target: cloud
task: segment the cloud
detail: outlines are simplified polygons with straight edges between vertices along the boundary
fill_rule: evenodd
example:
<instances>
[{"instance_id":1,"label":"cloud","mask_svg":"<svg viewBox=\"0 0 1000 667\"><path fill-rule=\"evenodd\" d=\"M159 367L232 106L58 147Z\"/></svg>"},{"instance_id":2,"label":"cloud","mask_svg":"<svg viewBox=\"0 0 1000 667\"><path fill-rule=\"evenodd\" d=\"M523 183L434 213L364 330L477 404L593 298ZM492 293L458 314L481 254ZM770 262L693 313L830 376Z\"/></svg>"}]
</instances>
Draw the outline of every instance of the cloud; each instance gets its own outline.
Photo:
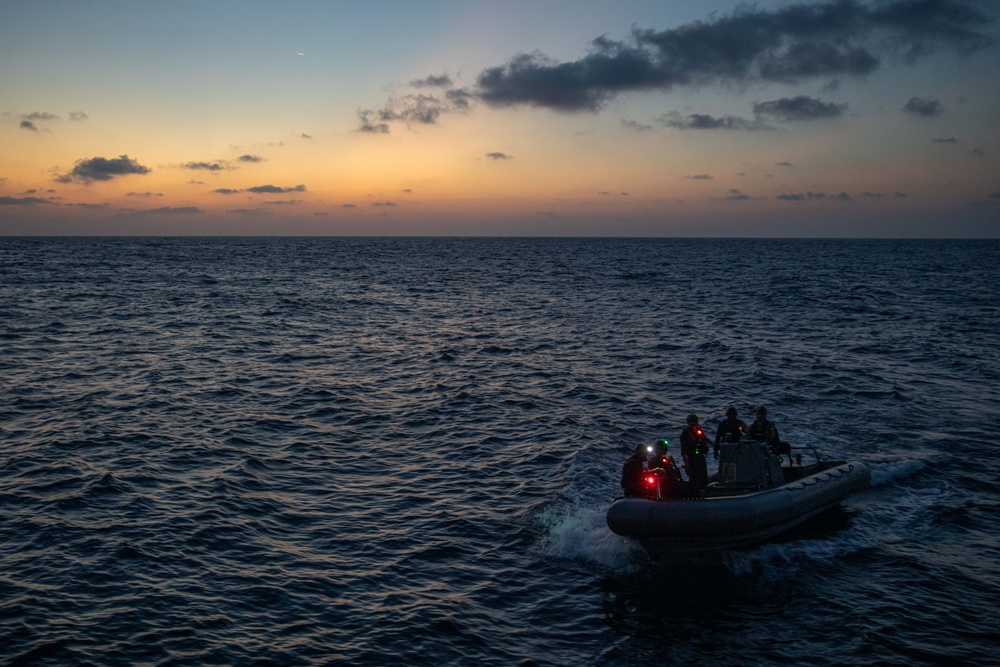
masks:
<instances>
[{"instance_id":1,"label":"cloud","mask_svg":"<svg viewBox=\"0 0 1000 667\"><path fill-rule=\"evenodd\" d=\"M862 196L866 198L873 198L878 199L891 196L897 198L904 198L908 195L903 192L896 192L891 194L878 192L871 192L867 191L862 193Z\"/></svg>"},{"instance_id":2,"label":"cloud","mask_svg":"<svg viewBox=\"0 0 1000 667\"><path fill-rule=\"evenodd\" d=\"M164 197L163 193L143 192L130 192L125 196L134 197L140 197L144 198L157 197Z\"/></svg>"},{"instance_id":3,"label":"cloud","mask_svg":"<svg viewBox=\"0 0 1000 667\"><path fill-rule=\"evenodd\" d=\"M89 117L85 112L79 111L70 111L69 114L69 121L80 121L88 119Z\"/></svg>"},{"instance_id":4,"label":"cloud","mask_svg":"<svg viewBox=\"0 0 1000 667\"><path fill-rule=\"evenodd\" d=\"M383 202L376 202L372 203L372 206L377 207L395 207L396 203L389 201Z\"/></svg>"},{"instance_id":5,"label":"cloud","mask_svg":"<svg viewBox=\"0 0 1000 667\"><path fill-rule=\"evenodd\" d=\"M448 113L465 112L469 110L475 95L462 87L445 91L443 99L433 95L421 94L409 94L398 97L391 97L381 108L367 109L358 109L359 126L358 131L365 133L386 134L390 133L390 123L400 122L408 126L417 125L431 125L436 123L441 115Z\"/></svg>"},{"instance_id":6,"label":"cloud","mask_svg":"<svg viewBox=\"0 0 1000 667\"><path fill-rule=\"evenodd\" d=\"M359 109L357 113L360 122L358 131L363 133L382 134L387 134L391 131L388 123L378 119L379 114L376 110L366 109Z\"/></svg>"},{"instance_id":7,"label":"cloud","mask_svg":"<svg viewBox=\"0 0 1000 667\"><path fill-rule=\"evenodd\" d=\"M772 10L759 9L756 5L742 5L730 14L661 31L634 28L629 38L618 42L601 36L593 41L589 53L576 61L558 62L538 52L516 54L506 64L485 69L477 76L477 98L494 107L527 105L567 112L596 111L622 93L722 84L746 84L756 82L798 83L815 78L861 77L880 69L884 57L901 53L909 64L945 48L966 54L991 46L994 40L980 31L991 19L966 0L896 0L867 4L856 0L832 0L828 2L792 4Z\"/></svg>"},{"instance_id":8,"label":"cloud","mask_svg":"<svg viewBox=\"0 0 1000 667\"><path fill-rule=\"evenodd\" d=\"M97 210L101 210L109 208L111 204L105 203L96 204L86 203L68 203L64 206L71 207L77 207L81 208Z\"/></svg>"},{"instance_id":9,"label":"cloud","mask_svg":"<svg viewBox=\"0 0 1000 667\"><path fill-rule=\"evenodd\" d=\"M183 169L217 172L229 169L229 166L220 161L210 162L200 161L202 162L188 162L181 165Z\"/></svg>"},{"instance_id":10,"label":"cloud","mask_svg":"<svg viewBox=\"0 0 1000 667\"><path fill-rule=\"evenodd\" d=\"M210 191L213 193L227 195L238 194L244 191L240 189L224 188L220 188Z\"/></svg>"},{"instance_id":11,"label":"cloud","mask_svg":"<svg viewBox=\"0 0 1000 667\"><path fill-rule=\"evenodd\" d=\"M237 158L238 162L251 163L258 163L263 161L263 157L255 155L246 154Z\"/></svg>"},{"instance_id":12,"label":"cloud","mask_svg":"<svg viewBox=\"0 0 1000 667\"><path fill-rule=\"evenodd\" d=\"M476 97L473 93L464 88L458 88L445 91L445 97L451 105L451 111L466 111L470 109L472 101Z\"/></svg>"},{"instance_id":13,"label":"cloud","mask_svg":"<svg viewBox=\"0 0 1000 667\"><path fill-rule=\"evenodd\" d=\"M486 158L487 157L494 161L509 160L514 159L513 156L500 152L491 152L486 154Z\"/></svg>"},{"instance_id":14,"label":"cloud","mask_svg":"<svg viewBox=\"0 0 1000 667\"><path fill-rule=\"evenodd\" d=\"M156 214L179 215L183 215L199 213L203 213L203 210L194 206L186 206L184 207L163 207L141 211L142 214Z\"/></svg>"},{"instance_id":15,"label":"cloud","mask_svg":"<svg viewBox=\"0 0 1000 667\"><path fill-rule=\"evenodd\" d=\"M643 124L633 120L622 119L621 121L622 127L632 130L641 132L645 132L654 130L654 127L651 125Z\"/></svg>"},{"instance_id":16,"label":"cloud","mask_svg":"<svg viewBox=\"0 0 1000 667\"><path fill-rule=\"evenodd\" d=\"M33 206L41 204L52 204L51 200L35 197L20 197L0 196L0 206Z\"/></svg>"},{"instance_id":17,"label":"cloud","mask_svg":"<svg viewBox=\"0 0 1000 667\"><path fill-rule=\"evenodd\" d=\"M848 105L825 102L803 95L792 98L784 98L755 104L753 108L754 120L730 115L718 117L701 113L683 115L676 111L661 115L656 122L667 127L685 130L727 130L766 131L775 130L762 118L768 116L782 122L803 121L838 117L847 109ZM652 126L640 124L634 121L621 120L623 127L640 131L652 130Z\"/></svg>"},{"instance_id":18,"label":"cloud","mask_svg":"<svg viewBox=\"0 0 1000 667\"><path fill-rule=\"evenodd\" d=\"M823 101L803 95L792 98L783 98L754 105L753 110L756 116L770 116L780 121L791 122L830 118L835 118L841 116L847 108L848 104L839 104Z\"/></svg>"},{"instance_id":19,"label":"cloud","mask_svg":"<svg viewBox=\"0 0 1000 667\"><path fill-rule=\"evenodd\" d=\"M278 194L296 192L306 192L306 186L301 184L296 186L286 187L275 186L268 184L268 185L257 186L245 189L246 191L261 194Z\"/></svg>"},{"instance_id":20,"label":"cloud","mask_svg":"<svg viewBox=\"0 0 1000 667\"><path fill-rule=\"evenodd\" d=\"M37 123L57 120L60 118L58 115L47 112L41 112L38 111L20 115L21 121L18 127L37 133L40 129Z\"/></svg>"},{"instance_id":21,"label":"cloud","mask_svg":"<svg viewBox=\"0 0 1000 667\"><path fill-rule=\"evenodd\" d=\"M116 177L133 174L142 175L150 173L151 169L140 164L135 160L126 155L122 155L117 158L105 158L101 157L89 158L78 161L72 170L67 174L57 176L55 180L64 183L78 181L88 184L94 181L109 181Z\"/></svg>"},{"instance_id":22,"label":"cloud","mask_svg":"<svg viewBox=\"0 0 1000 667\"><path fill-rule=\"evenodd\" d=\"M903 107L904 111L913 115L925 118L935 117L943 114L944 110L942 103L937 99L932 97L928 98L912 97Z\"/></svg>"},{"instance_id":23,"label":"cloud","mask_svg":"<svg viewBox=\"0 0 1000 667\"><path fill-rule=\"evenodd\" d=\"M53 114L46 112L33 112L28 114L22 114L21 119L29 121L50 121L59 119L58 115Z\"/></svg>"},{"instance_id":24,"label":"cloud","mask_svg":"<svg viewBox=\"0 0 1000 667\"><path fill-rule=\"evenodd\" d=\"M347 203L340 205L340 208L353 209L357 208L358 207L354 204L350 203Z\"/></svg>"},{"instance_id":25,"label":"cloud","mask_svg":"<svg viewBox=\"0 0 1000 667\"><path fill-rule=\"evenodd\" d=\"M364 132L379 132L386 133L390 130L387 123L397 121L402 122L408 125L415 124L434 124L443 112L450 110L450 104L446 101L432 95L418 94L409 94L404 96L390 98L381 109L358 110L358 114L361 121L360 130Z\"/></svg>"},{"instance_id":26,"label":"cloud","mask_svg":"<svg viewBox=\"0 0 1000 667\"><path fill-rule=\"evenodd\" d=\"M712 197L712 201L723 201L740 202L766 199L766 197L753 197L736 188L730 188L723 197Z\"/></svg>"},{"instance_id":27,"label":"cloud","mask_svg":"<svg viewBox=\"0 0 1000 667\"><path fill-rule=\"evenodd\" d=\"M416 88L432 87L445 88L450 88L453 84L451 77L446 74L436 75L438 76L433 75L410 82L410 85Z\"/></svg>"},{"instance_id":28,"label":"cloud","mask_svg":"<svg viewBox=\"0 0 1000 667\"><path fill-rule=\"evenodd\" d=\"M259 216L272 215L272 212L264 208L256 208L248 209L242 208L240 209L227 210L226 213L231 213L249 216Z\"/></svg>"},{"instance_id":29,"label":"cloud","mask_svg":"<svg viewBox=\"0 0 1000 667\"><path fill-rule=\"evenodd\" d=\"M848 193L844 192L837 194L831 194L811 192L806 193L784 194L779 194L776 198L780 200L789 201L822 200L855 201Z\"/></svg>"},{"instance_id":30,"label":"cloud","mask_svg":"<svg viewBox=\"0 0 1000 667\"><path fill-rule=\"evenodd\" d=\"M661 116L657 121L665 126L685 130L743 130L752 131L773 129L758 119L752 120L731 116L714 117L707 114L691 114L683 117L679 112L673 111Z\"/></svg>"},{"instance_id":31,"label":"cloud","mask_svg":"<svg viewBox=\"0 0 1000 667\"><path fill-rule=\"evenodd\" d=\"M697 180L714 180L713 176L709 174L696 174L692 175L683 177L684 179Z\"/></svg>"},{"instance_id":32,"label":"cloud","mask_svg":"<svg viewBox=\"0 0 1000 667\"><path fill-rule=\"evenodd\" d=\"M952 144L959 143L957 139L953 137L947 138L936 138L932 140L932 143L941 143Z\"/></svg>"}]
</instances>

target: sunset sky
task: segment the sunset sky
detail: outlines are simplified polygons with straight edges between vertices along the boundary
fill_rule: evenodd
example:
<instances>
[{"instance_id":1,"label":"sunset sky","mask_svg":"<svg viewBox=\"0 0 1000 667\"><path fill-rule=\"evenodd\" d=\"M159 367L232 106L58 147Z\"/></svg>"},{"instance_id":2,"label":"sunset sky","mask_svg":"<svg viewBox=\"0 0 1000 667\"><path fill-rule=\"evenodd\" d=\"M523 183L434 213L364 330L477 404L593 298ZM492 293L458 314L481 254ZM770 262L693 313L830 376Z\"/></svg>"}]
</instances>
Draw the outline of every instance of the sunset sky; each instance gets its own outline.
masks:
<instances>
[{"instance_id":1,"label":"sunset sky","mask_svg":"<svg viewBox=\"0 0 1000 667\"><path fill-rule=\"evenodd\" d=\"M752 236L1000 237L1000 3L972 0L734 2L727 0L505 0L386 0L310 2L192 2L8 0L0 4L0 235L38 234Z\"/></svg>"}]
</instances>

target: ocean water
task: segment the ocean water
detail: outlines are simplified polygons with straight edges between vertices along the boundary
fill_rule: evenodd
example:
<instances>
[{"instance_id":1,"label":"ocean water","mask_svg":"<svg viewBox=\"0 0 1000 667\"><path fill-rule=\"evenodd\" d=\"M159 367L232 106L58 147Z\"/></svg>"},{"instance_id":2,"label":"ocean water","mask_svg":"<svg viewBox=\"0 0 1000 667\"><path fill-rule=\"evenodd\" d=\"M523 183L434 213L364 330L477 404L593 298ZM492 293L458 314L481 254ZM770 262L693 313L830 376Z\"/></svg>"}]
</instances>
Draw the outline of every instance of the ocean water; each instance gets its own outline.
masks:
<instances>
[{"instance_id":1,"label":"ocean water","mask_svg":"<svg viewBox=\"0 0 1000 667\"><path fill-rule=\"evenodd\" d=\"M14 665L996 665L1000 654L1000 245L995 241L472 239L5 239L0 250L0 663ZM874 484L835 510L773 543L721 554L653 561L635 543L612 534L603 522L624 460L635 443L677 437L689 411L713 429L730 403L746 418L763 402L786 440L871 465Z\"/></svg>"}]
</instances>

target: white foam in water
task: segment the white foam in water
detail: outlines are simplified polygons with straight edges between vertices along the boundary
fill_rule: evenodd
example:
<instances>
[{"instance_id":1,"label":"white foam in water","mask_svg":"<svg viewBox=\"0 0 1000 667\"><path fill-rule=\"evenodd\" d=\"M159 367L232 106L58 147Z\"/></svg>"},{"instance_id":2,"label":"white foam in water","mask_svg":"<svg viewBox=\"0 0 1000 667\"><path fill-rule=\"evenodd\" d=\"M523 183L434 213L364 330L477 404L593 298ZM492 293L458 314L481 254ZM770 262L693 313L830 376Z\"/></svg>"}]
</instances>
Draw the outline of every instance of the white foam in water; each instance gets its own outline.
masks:
<instances>
[{"instance_id":1,"label":"white foam in water","mask_svg":"<svg viewBox=\"0 0 1000 667\"><path fill-rule=\"evenodd\" d=\"M591 509L569 505L547 509L539 516L539 520L548 530L540 546L541 550L549 556L587 561L617 571L631 571L637 569L644 557L644 552L638 542L616 535L606 526L605 509Z\"/></svg>"},{"instance_id":2,"label":"white foam in water","mask_svg":"<svg viewBox=\"0 0 1000 667\"><path fill-rule=\"evenodd\" d=\"M926 468L928 464L924 461L914 460L908 460L892 463L871 466L871 486L880 486L888 484L896 480L908 478L918 473Z\"/></svg>"}]
</instances>

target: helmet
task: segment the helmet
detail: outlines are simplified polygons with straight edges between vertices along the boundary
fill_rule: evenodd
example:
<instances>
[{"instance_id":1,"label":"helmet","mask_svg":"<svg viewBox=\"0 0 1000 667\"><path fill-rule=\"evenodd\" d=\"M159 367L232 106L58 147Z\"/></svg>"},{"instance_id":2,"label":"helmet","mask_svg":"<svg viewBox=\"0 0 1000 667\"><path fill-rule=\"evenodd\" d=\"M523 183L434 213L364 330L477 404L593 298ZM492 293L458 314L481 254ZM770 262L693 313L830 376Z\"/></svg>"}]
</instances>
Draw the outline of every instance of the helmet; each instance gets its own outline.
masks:
<instances>
[{"instance_id":1,"label":"helmet","mask_svg":"<svg viewBox=\"0 0 1000 667\"><path fill-rule=\"evenodd\" d=\"M762 406L757 407L756 412L759 414L766 415L767 411L766 407Z\"/></svg>"},{"instance_id":2,"label":"helmet","mask_svg":"<svg viewBox=\"0 0 1000 667\"><path fill-rule=\"evenodd\" d=\"M698 423L698 419L697 415L693 414L689 414L686 418L686 422L690 425L696 424Z\"/></svg>"},{"instance_id":3,"label":"helmet","mask_svg":"<svg viewBox=\"0 0 1000 667\"><path fill-rule=\"evenodd\" d=\"M727 408L726 413L727 417L736 417L738 413L735 407L731 407Z\"/></svg>"}]
</instances>

